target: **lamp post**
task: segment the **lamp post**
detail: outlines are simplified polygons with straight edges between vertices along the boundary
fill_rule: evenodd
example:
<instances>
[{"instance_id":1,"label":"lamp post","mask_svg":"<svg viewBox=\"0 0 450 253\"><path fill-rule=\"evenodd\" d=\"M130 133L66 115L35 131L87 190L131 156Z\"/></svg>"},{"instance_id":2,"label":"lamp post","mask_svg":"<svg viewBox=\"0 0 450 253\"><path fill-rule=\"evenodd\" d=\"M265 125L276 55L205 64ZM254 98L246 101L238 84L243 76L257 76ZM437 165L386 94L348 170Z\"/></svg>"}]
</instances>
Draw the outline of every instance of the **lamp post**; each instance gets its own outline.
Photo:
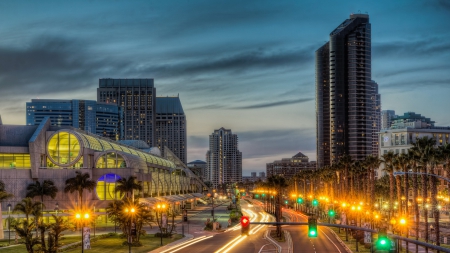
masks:
<instances>
[{"instance_id":1,"label":"lamp post","mask_svg":"<svg viewBox=\"0 0 450 253\"><path fill-rule=\"evenodd\" d=\"M128 239L129 253L131 253L132 235L132 228L134 224L133 221L133 217L135 212L135 208L133 206L129 208L125 208L125 210L124 210L126 214L131 216L130 224L129 228Z\"/></svg>"},{"instance_id":2,"label":"lamp post","mask_svg":"<svg viewBox=\"0 0 450 253\"><path fill-rule=\"evenodd\" d=\"M57 202L55 205L55 208L54 209L56 213L56 218L58 216L59 206Z\"/></svg>"},{"instance_id":3,"label":"lamp post","mask_svg":"<svg viewBox=\"0 0 450 253\"><path fill-rule=\"evenodd\" d=\"M84 236L83 229L84 221L87 221L89 219L90 215L88 213L84 213L83 215L80 213L76 213L75 218L80 222L81 226L81 235L82 243L81 252L83 253L84 251Z\"/></svg>"},{"instance_id":4,"label":"lamp post","mask_svg":"<svg viewBox=\"0 0 450 253\"><path fill-rule=\"evenodd\" d=\"M9 240L9 246L10 244L10 223L11 219L10 214L11 205L10 203L7 205L8 209L8 224Z\"/></svg>"},{"instance_id":5,"label":"lamp post","mask_svg":"<svg viewBox=\"0 0 450 253\"><path fill-rule=\"evenodd\" d=\"M93 209L94 223L93 221L94 231L94 237L95 239L96 229L96 220L95 209L95 205L94 205Z\"/></svg>"},{"instance_id":6,"label":"lamp post","mask_svg":"<svg viewBox=\"0 0 450 253\"><path fill-rule=\"evenodd\" d=\"M164 204L157 204L157 212L161 214L160 227L160 236L161 240L160 243L161 247L163 245L162 236L162 213L166 207L166 205Z\"/></svg>"}]
</instances>

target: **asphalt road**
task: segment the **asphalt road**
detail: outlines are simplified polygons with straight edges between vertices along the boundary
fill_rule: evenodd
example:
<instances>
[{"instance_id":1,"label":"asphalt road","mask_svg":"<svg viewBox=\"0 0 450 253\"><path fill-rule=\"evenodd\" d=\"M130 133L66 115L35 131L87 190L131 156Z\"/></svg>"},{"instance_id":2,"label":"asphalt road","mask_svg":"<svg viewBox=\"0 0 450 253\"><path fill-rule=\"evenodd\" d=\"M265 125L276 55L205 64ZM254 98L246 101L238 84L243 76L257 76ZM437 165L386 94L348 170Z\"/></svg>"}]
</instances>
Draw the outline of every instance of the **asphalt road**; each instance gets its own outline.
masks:
<instances>
[{"instance_id":1,"label":"asphalt road","mask_svg":"<svg viewBox=\"0 0 450 253\"><path fill-rule=\"evenodd\" d=\"M258 253L262 247L270 242L263 238L266 226L260 225L252 225L249 236L241 236L241 229L240 225L238 225L228 229L224 232L218 233L203 233L193 239L182 244L177 245L169 249L164 250L163 253L176 252L190 252L201 253L199 252L212 253L242 252L251 253L253 252ZM252 205L243 200L241 203L243 213L249 216L252 221L269 221L270 216L264 212L260 206ZM266 245L265 249L268 249L271 245L268 248Z\"/></svg>"},{"instance_id":2,"label":"asphalt road","mask_svg":"<svg viewBox=\"0 0 450 253\"><path fill-rule=\"evenodd\" d=\"M286 226L283 228L290 232L292 238L293 244L293 252L318 253L332 252L341 253L346 253L346 250L335 237L328 227L318 226L318 238L309 238L307 234L308 230L308 226ZM301 214L289 209L290 210L283 209L283 214L289 217L291 222L307 222L307 216Z\"/></svg>"}]
</instances>

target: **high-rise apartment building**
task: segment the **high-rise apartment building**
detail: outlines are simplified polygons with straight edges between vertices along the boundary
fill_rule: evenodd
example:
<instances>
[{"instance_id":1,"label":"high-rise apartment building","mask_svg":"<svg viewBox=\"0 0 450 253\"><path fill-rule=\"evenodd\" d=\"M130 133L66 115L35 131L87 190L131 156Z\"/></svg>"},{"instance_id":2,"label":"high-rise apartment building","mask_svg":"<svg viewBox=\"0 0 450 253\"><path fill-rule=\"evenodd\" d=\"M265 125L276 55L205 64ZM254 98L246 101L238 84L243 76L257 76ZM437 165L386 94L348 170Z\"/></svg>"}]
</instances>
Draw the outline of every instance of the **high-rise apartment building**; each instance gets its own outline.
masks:
<instances>
[{"instance_id":1,"label":"high-rise apartment building","mask_svg":"<svg viewBox=\"0 0 450 253\"><path fill-rule=\"evenodd\" d=\"M271 163L266 163L266 169L267 177L278 175L283 176L286 178L291 178L300 172L304 170L309 170L316 169L316 162L312 161L310 162L308 157L300 152L290 158L282 158L281 160L277 160Z\"/></svg>"},{"instance_id":2,"label":"high-rise apartment building","mask_svg":"<svg viewBox=\"0 0 450 253\"><path fill-rule=\"evenodd\" d=\"M346 20L331 32L329 42L321 47L316 51L316 110L317 132L317 151L318 167L322 167L337 161L342 155L347 154L356 160L362 160L367 156L373 154L373 139L375 102L377 98L371 78L371 25L367 14L353 14Z\"/></svg>"},{"instance_id":3,"label":"high-rise apartment building","mask_svg":"<svg viewBox=\"0 0 450 253\"><path fill-rule=\"evenodd\" d=\"M121 134L119 131L122 114L120 108L114 104L100 103L90 100L68 100L46 99L32 99L32 101L26 103L26 111L27 109L26 122L27 125L39 125L45 117L50 117L51 125L56 126L70 126L101 136L116 140L120 138Z\"/></svg>"},{"instance_id":4,"label":"high-rise apartment building","mask_svg":"<svg viewBox=\"0 0 450 253\"><path fill-rule=\"evenodd\" d=\"M373 112L372 137L372 155L376 157L378 157L379 148L378 133L380 132L381 126L381 96L378 92L378 84L374 81L372 81L372 85L374 94L373 93L372 99L374 108Z\"/></svg>"},{"instance_id":5,"label":"high-rise apartment building","mask_svg":"<svg viewBox=\"0 0 450 253\"><path fill-rule=\"evenodd\" d=\"M224 129L223 127L214 131L209 137L209 149L206 154L207 164L207 176L212 183L212 184L216 188L219 184L228 183L242 182L242 154L238 149L238 139L237 135L232 133L231 129Z\"/></svg>"},{"instance_id":6,"label":"high-rise apartment building","mask_svg":"<svg viewBox=\"0 0 450 253\"><path fill-rule=\"evenodd\" d=\"M155 124L156 120L155 113L155 102L156 92L153 79L116 79L107 78L103 79L99 79L99 87L97 90L97 101L118 105L123 110L123 121L121 126L123 126L123 139L130 140L143 140L151 147L155 146Z\"/></svg>"},{"instance_id":7,"label":"high-rise apartment building","mask_svg":"<svg viewBox=\"0 0 450 253\"><path fill-rule=\"evenodd\" d=\"M187 160L186 147L186 125L187 127L186 118L179 97L156 97L156 128L155 135L156 145L161 151L164 157L164 147L167 146L185 165Z\"/></svg>"},{"instance_id":8,"label":"high-rise apartment building","mask_svg":"<svg viewBox=\"0 0 450 253\"><path fill-rule=\"evenodd\" d=\"M387 129L391 127L391 124L393 120L394 119L398 116L396 115L394 110L382 110L381 113L381 129Z\"/></svg>"}]
</instances>

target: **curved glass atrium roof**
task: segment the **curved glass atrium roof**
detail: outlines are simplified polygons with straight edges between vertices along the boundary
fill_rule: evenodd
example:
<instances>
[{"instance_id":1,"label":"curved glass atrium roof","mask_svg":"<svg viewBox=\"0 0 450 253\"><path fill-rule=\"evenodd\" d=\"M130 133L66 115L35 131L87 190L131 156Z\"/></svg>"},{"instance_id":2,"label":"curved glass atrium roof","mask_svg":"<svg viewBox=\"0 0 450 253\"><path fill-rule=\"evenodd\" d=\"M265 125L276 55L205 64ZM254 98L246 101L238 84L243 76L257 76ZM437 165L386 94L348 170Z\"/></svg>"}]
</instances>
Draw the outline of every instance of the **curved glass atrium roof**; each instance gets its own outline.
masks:
<instances>
[{"instance_id":1,"label":"curved glass atrium roof","mask_svg":"<svg viewBox=\"0 0 450 253\"><path fill-rule=\"evenodd\" d=\"M75 134L83 143L85 148L92 149L98 151L104 151L113 150L120 151L137 156L149 163L175 169L176 165L172 162L163 158L155 156L155 155L141 151L137 150L112 142L105 140L89 135L75 131L62 130L58 132L69 132Z\"/></svg>"}]
</instances>

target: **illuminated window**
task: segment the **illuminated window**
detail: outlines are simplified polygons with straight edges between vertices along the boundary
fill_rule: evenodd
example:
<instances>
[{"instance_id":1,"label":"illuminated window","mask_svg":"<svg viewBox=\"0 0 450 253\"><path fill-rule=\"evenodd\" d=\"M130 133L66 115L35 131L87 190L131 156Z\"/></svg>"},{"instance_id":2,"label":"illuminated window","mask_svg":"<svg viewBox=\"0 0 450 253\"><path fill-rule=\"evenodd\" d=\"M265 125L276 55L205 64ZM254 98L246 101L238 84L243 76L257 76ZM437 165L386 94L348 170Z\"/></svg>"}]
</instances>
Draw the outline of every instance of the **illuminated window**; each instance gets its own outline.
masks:
<instances>
[{"instance_id":1,"label":"illuminated window","mask_svg":"<svg viewBox=\"0 0 450 253\"><path fill-rule=\"evenodd\" d=\"M107 153L103 155L97 159L96 168L123 168L127 167L124 159L121 155L113 152L109 153Z\"/></svg>"},{"instance_id":2,"label":"illuminated window","mask_svg":"<svg viewBox=\"0 0 450 253\"><path fill-rule=\"evenodd\" d=\"M57 165L62 166L69 166L75 164L77 160L79 160L81 156L81 151L80 144L76 136L70 133L61 131L57 133L52 136L48 144L47 151L49 157L51 161Z\"/></svg>"},{"instance_id":3,"label":"illuminated window","mask_svg":"<svg viewBox=\"0 0 450 253\"><path fill-rule=\"evenodd\" d=\"M120 195L120 193L115 191L116 186L118 180L122 178L121 177L117 175L112 173L108 173L100 177L97 181L96 191L97 197L101 200L113 200L122 199L124 195L124 194Z\"/></svg>"},{"instance_id":4,"label":"illuminated window","mask_svg":"<svg viewBox=\"0 0 450 253\"><path fill-rule=\"evenodd\" d=\"M22 168L29 169L31 168L30 159L30 154L11 154L5 153L7 154L0 154L0 168L3 169L20 169Z\"/></svg>"}]
</instances>

